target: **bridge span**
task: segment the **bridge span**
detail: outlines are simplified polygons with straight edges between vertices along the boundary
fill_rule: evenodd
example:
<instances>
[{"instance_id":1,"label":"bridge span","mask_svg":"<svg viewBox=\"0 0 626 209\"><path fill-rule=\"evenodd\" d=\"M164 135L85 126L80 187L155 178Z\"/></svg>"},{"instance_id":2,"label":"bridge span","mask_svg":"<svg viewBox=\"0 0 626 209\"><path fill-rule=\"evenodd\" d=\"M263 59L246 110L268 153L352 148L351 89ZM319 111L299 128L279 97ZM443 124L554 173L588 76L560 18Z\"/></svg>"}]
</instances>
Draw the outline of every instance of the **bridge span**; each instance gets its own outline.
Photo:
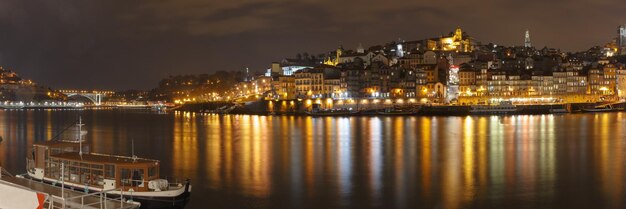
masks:
<instances>
[{"instance_id":1,"label":"bridge span","mask_svg":"<svg viewBox=\"0 0 626 209\"><path fill-rule=\"evenodd\" d=\"M104 98L111 95L115 93L114 91L109 91L89 90L59 90L59 93L60 92L71 98L81 97L89 99L92 102L97 106L101 105Z\"/></svg>"}]
</instances>

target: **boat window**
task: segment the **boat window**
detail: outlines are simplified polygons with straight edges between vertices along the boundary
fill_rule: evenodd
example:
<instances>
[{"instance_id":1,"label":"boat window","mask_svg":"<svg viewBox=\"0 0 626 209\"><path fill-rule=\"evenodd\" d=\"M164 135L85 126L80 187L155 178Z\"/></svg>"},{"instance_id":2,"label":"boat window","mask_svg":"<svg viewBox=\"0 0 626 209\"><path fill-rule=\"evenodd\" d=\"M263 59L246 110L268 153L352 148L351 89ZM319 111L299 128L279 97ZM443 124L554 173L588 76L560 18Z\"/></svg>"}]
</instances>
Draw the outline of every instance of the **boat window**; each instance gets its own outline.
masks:
<instances>
[{"instance_id":1,"label":"boat window","mask_svg":"<svg viewBox=\"0 0 626 209\"><path fill-rule=\"evenodd\" d=\"M144 178L144 170L142 169L123 169L125 168L121 169L121 183L123 186L142 187L144 186L143 182Z\"/></svg>"},{"instance_id":2,"label":"boat window","mask_svg":"<svg viewBox=\"0 0 626 209\"><path fill-rule=\"evenodd\" d=\"M131 178L130 180L131 174L130 176L131 172L130 169L128 169L122 168L120 171L120 175L121 185L124 186L131 186Z\"/></svg>"},{"instance_id":3,"label":"boat window","mask_svg":"<svg viewBox=\"0 0 626 209\"><path fill-rule=\"evenodd\" d=\"M91 184L101 186L105 185L104 184L104 179L103 170L94 170L96 169L92 170L91 177L90 175L89 180L91 180Z\"/></svg>"},{"instance_id":4,"label":"boat window","mask_svg":"<svg viewBox=\"0 0 626 209\"><path fill-rule=\"evenodd\" d=\"M51 151L51 155L55 155L61 153L61 149L57 148L52 148Z\"/></svg>"},{"instance_id":5,"label":"boat window","mask_svg":"<svg viewBox=\"0 0 626 209\"><path fill-rule=\"evenodd\" d=\"M133 169L132 181L132 185L136 187L139 186L143 186L144 174L144 170L142 169Z\"/></svg>"},{"instance_id":6,"label":"boat window","mask_svg":"<svg viewBox=\"0 0 626 209\"><path fill-rule=\"evenodd\" d=\"M150 167L148 170L148 175L150 178L157 177L157 167Z\"/></svg>"},{"instance_id":7,"label":"boat window","mask_svg":"<svg viewBox=\"0 0 626 209\"><path fill-rule=\"evenodd\" d=\"M56 159L51 159L50 162L49 166L45 171L46 175L48 175L54 179L59 179L60 177L60 161Z\"/></svg>"},{"instance_id":8,"label":"boat window","mask_svg":"<svg viewBox=\"0 0 626 209\"><path fill-rule=\"evenodd\" d=\"M105 165L105 178L110 179L115 179L115 166L113 165Z\"/></svg>"}]
</instances>

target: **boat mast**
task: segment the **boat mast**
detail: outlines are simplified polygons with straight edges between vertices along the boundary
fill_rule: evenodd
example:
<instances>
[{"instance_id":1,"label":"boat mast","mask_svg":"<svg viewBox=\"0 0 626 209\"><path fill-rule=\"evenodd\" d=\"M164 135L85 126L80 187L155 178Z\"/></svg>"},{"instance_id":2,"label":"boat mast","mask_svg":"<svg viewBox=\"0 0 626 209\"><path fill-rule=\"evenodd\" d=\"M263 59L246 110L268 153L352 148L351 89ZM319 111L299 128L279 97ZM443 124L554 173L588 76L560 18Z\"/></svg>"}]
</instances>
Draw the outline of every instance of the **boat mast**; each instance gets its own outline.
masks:
<instances>
[{"instance_id":1,"label":"boat mast","mask_svg":"<svg viewBox=\"0 0 626 209\"><path fill-rule=\"evenodd\" d=\"M79 139L79 154L82 158L83 151L82 153L82 126L85 124L82 124L82 118L83 117L79 116L79 121L77 125L78 126L77 137L78 141Z\"/></svg>"},{"instance_id":2,"label":"boat mast","mask_svg":"<svg viewBox=\"0 0 626 209\"><path fill-rule=\"evenodd\" d=\"M136 162L138 157L135 155L134 148L134 138L131 138L131 149L133 162Z\"/></svg>"}]
</instances>

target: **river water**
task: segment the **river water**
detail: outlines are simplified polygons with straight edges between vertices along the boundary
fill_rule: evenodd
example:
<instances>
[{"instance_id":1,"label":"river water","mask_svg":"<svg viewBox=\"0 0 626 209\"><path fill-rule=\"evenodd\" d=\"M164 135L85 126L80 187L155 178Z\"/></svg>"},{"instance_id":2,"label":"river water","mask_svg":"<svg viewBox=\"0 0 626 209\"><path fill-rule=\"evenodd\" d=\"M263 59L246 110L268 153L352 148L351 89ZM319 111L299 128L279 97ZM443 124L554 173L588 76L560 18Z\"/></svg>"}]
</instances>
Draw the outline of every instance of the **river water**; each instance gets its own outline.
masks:
<instances>
[{"instance_id":1,"label":"river water","mask_svg":"<svg viewBox=\"0 0 626 209\"><path fill-rule=\"evenodd\" d=\"M317 118L297 116L253 116L241 115L223 116L176 112L165 114L136 110L22 110L18 111L0 111L0 133L4 140L0 144L0 165L15 173L25 173L25 158L32 143L52 138L81 114L94 152L129 155L134 140L136 156L161 160L161 175L189 178L193 181L192 198L187 208L439 208L448 209L471 208L626 208L626 113L500 116L434 117L339 117Z\"/></svg>"}]
</instances>

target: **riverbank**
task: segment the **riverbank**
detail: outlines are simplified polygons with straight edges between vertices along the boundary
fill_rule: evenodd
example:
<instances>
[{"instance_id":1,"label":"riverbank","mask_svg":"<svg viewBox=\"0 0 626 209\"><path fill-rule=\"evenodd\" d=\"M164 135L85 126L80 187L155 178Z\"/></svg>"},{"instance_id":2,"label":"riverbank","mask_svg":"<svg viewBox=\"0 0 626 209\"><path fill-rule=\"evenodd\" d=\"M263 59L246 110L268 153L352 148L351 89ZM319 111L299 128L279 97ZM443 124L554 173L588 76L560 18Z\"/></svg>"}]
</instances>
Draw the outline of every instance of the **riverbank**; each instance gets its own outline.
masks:
<instances>
[{"instance_id":1,"label":"riverbank","mask_svg":"<svg viewBox=\"0 0 626 209\"><path fill-rule=\"evenodd\" d=\"M274 101L261 100L252 102L240 103L218 102L203 103L185 104L174 110L203 113L237 114L250 115L311 115L307 112L312 109L309 101L289 100ZM416 109L415 113L408 115L426 115L457 116L472 115L471 109L472 105L430 105L407 103L402 104L393 104L367 105L337 104L333 106L337 109L345 109L358 110L358 113L350 113L349 116L358 115L364 116L367 115L386 115L379 113L390 108L395 108ZM595 103L570 103L568 104L525 104L515 105L516 110L506 114L514 115L537 114L546 114L555 113L555 110L561 110L560 113L566 113L579 112L585 107L599 105ZM625 103L612 104L617 108L625 108ZM229 111L219 111L227 109Z\"/></svg>"}]
</instances>

